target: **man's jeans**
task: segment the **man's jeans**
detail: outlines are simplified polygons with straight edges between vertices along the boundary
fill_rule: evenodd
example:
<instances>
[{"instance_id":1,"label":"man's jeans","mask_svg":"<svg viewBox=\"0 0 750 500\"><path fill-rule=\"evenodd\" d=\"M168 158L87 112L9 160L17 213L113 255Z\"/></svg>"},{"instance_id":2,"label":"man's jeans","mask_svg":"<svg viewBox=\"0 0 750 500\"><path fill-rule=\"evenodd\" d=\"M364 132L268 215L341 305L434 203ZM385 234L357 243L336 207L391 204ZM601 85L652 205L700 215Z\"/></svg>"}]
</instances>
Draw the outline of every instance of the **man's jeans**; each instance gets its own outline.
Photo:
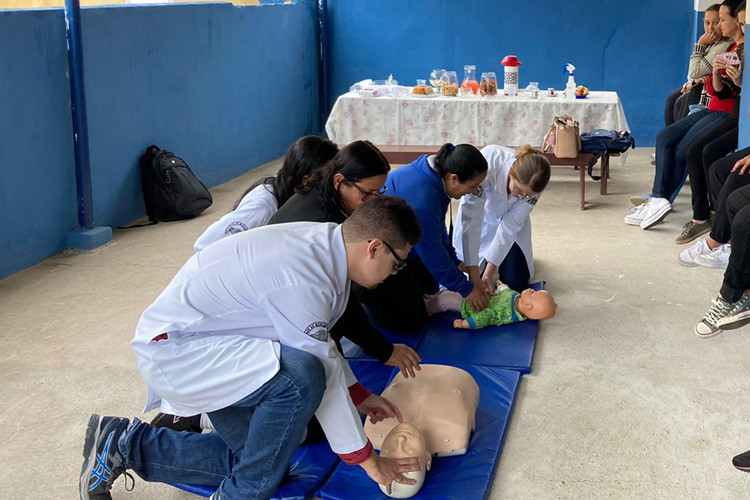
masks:
<instances>
[{"instance_id":1,"label":"man's jeans","mask_svg":"<svg viewBox=\"0 0 750 500\"><path fill-rule=\"evenodd\" d=\"M691 146L700 140L710 132L712 128L723 121L731 118L730 114L718 111L711 111L704 109L690 114L684 118L663 129L657 136L656 147L656 166L654 182L651 194L654 197L667 198L672 203L681 189L687 177L687 153Z\"/></svg>"},{"instance_id":2,"label":"man's jeans","mask_svg":"<svg viewBox=\"0 0 750 500\"><path fill-rule=\"evenodd\" d=\"M319 406L325 389L325 374L322 364L311 354L281 345L280 370L272 379L247 397L228 407L209 414L216 431L206 434L173 431L166 428L154 428L136 419L119 441L118 446L125 459L126 466L146 481L215 485L219 486L218 497L223 500L246 499L267 499L272 497L286 472L293 455L302 439L307 424Z\"/></svg>"}]
</instances>

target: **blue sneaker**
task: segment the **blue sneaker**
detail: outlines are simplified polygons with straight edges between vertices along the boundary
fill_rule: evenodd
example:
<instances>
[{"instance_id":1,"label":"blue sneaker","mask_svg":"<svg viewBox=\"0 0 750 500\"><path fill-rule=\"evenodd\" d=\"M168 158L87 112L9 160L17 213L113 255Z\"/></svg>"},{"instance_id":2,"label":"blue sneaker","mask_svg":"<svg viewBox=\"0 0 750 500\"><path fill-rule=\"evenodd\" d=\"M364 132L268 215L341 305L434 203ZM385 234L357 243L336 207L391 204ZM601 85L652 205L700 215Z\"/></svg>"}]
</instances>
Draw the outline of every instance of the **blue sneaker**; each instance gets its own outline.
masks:
<instances>
[{"instance_id":1,"label":"blue sneaker","mask_svg":"<svg viewBox=\"0 0 750 500\"><path fill-rule=\"evenodd\" d=\"M79 492L81 500L111 500L110 492L113 482L123 473L133 481L132 476L125 472L124 458L117 447L118 440L127 429L129 425L129 420L125 418L111 417L102 417L94 413L90 418L86 432L83 454L84 459L79 482Z\"/></svg>"}]
</instances>

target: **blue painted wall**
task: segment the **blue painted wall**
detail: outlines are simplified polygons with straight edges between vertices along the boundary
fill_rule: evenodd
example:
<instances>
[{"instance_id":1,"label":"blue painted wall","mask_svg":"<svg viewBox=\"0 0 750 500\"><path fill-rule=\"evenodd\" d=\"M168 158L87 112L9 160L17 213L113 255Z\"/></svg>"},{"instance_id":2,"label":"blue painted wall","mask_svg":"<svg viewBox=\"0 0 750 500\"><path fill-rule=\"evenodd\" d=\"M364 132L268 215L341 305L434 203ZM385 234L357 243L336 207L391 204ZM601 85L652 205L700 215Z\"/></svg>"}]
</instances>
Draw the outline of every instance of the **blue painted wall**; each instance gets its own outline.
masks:
<instances>
[{"instance_id":1,"label":"blue painted wall","mask_svg":"<svg viewBox=\"0 0 750 500\"><path fill-rule=\"evenodd\" d=\"M39 10L35 11L0 12L0 83L0 195L0 278L65 249L68 231L76 225L76 201L69 86L66 74L67 63L64 18L62 10Z\"/></svg>"},{"instance_id":2,"label":"blue painted wall","mask_svg":"<svg viewBox=\"0 0 750 500\"><path fill-rule=\"evenodd\" d=\"M459 0L379 0L368 2L329 0L332 101L352 84L364 78L385 78L391 73L401 82L412 84L416 78L426 78L432 68L455 69L462 79L464 64L476 64L478 75L483 71L503 72L499 62L506 54L516 54L524 64L520 69L521 85L537 80L541 87L564 88L566 79L561 73L561 62L571 62L577 67L576 81L594 90L614 90L619 93L633 134L639 145L654 145L656 133L663 127L664 98L684 82L691 52L694 17L692 2L676 0L614 2L597 0L562 2L555 0L530 0L523 2L488 0L463 1Z\"/></svg>"},{"instance_id":3,"label":"blue painted wall","mask_svg":"<svg viewBox=\"0 0 750 500\"><path fill-rule=\"evenodd\" d=\"M236 7L229 4L193 4L154 6L125 6L83 9L82 17L95 221L97 225L118 226L144 214L137 158L152 142L181 156L208 186L216 185L283 154L297 137L318 131L317 23L316 2L305 0L294 4ZM75 185L63 10L57 10L0 12L0 46L13 49L0 51L0 91L6 107L0 114L0 201L3 211L0 221L0 278L64 249L66 233L76 226Z\"/></svg>"},{"instance_id":4,"label":"blue painted wall","mask_svg":"<svg viewBox=\"0 0 750 500\"><path fill-rule=\"evenodd\" d=\"M746 98L742 98L740 103L739 120L738 148L741 149L750 146L750 121L748 121L750 108L750 99ZM743 88L748 90L750 83L750 71L743 71ZM747 68L747 56L743 67ZM749 26L746 23L746 33Z\"/></svg>"}]
</instances>

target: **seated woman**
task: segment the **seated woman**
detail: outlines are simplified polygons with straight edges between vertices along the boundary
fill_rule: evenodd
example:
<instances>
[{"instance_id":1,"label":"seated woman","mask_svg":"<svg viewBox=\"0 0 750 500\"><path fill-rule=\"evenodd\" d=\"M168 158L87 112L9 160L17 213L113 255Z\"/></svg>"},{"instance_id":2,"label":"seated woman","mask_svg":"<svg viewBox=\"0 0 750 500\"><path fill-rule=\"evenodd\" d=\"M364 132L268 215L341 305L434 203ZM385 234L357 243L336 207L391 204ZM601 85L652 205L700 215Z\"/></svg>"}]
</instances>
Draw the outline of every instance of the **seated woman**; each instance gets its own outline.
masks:
<instances>
[{"instance_id":1,"label":"seated woman","mask_svg":"<svg viewBox=\"0 0 750 500\"><path fill-rule=\"evenodd\" d=\"M439 283L450 290L458 292L478 311L488 306L488 288L482 283L477 266L468 267L458 258L451 244L445 222L451 199L458 199L467 194L476 192L487 173L487 161L475 147L468 144L457 145L444 144L436 156L423 155L413 162L398 169L390 175L386 184L389 193L403 198L415 209L423 231L423 238L413 249L408 258L404 270L386 280L377 289L364 291L360 297L373 321L382 327L404 331L420 330L426 323L428 318L423 295L437 293ZM463 273L468 271L470 280Z\"/></svg>"},{"instance_id":2,"label":"seated woman","mask_svg":"<svg viewBox=\"0 0 750 500\"><path fill-rule=\"evenodd\" d=\"M512 289L520 290L525 288L534 274L530 214L538 201L540 193L547 187L551 173L549 161L538 151L527 145L516 150L506 147L491 145L481 150L488 163L488 173L479 190L462 198L458 209L456 229L453 235L453 242L458 258L466 262L467 266L484 266L482 279L488 290L494 289L495 275Z\"/></svg>"},{"instance_id":3,"label":"seated woman","mask_svg":"<svg viewBox=\"0 0 750 500\"><path fill-rule=\"evenodd\" d=\"M241 197L230 212L214 223L198 238L194 245L195 251L199 251L215 241L229 235L266 225L274 213L294 194L295 190L308 179L313 172L327 163L338 151L338 147L331 141L315 136L305 136L294 142L289 148L285 156L283 166L275 176L262 179L254 183Z\"/></svg>"},{"instance_id":4,"label":"seated woman","mask_svg":"<svg viewBox=\"0 0 750 500\"><path fill-rule=\"evenodd\" d=\"M687 113L689 105L698 103L701 98L704 79L711 75L715 53L724 52L732 41L723 37L719 21L719 4L713 4L706 9L704 15L704 32L695 45L689 61L689 69L686 83L681 88L674 91L667 97L665 109L665 126L668 126L684 117Z\"/></svg>"},{"instance_id":5,"label":"seated woman","mask_svg":"<svg viewBox=\"0 0 750 500\"><path fill-rule=\"evenodd\" d=\"M685 224L681 233L675 240L677 244L687 243L711 230L710 213L712 205L709 200L708 187L709 170L711 163L725 156L736 149L739 128L738 119L740 99L736 98L730 119L714 126L704 138L695 141L687 153L687 165L690 178L690 188L693 214L692 219ZM742 80L742 59L744 55L743 44L737 47L739 66L727 65L718 60L713 69L718 73L723 67L726 72L724 94L731 87L733 92L739 93ZM744 26L745 10L739 10L737 16L744 34ZM717 74L716 80L720 80L721 76Z\"/></svg>"},{"instance_id":6,"label":"seated woman","mask_svg":"<svg viewBox=\"0 0 750 500\"><path fill-rule=\"evenodd\" d=\"M739 91L725 67L714 63L714 74L706 80L705 86L711 97L708 108L692 113L661 131L657 136L656 157L656 171L650 200L636 208L635 212L625 217L625 223L638 226L647 229L662 221L672 210L672 204L682 186L687 175L687 153L691 146L703 140L710 135L713 128L732 118L732 113ZM726 53L736 53L744 43L744 35L738 21L738 13L744 13L744 1L739 8L730 0L725 0L720 7L720 18L722 33L735 40Z\"/></svg>"}]
</instances>

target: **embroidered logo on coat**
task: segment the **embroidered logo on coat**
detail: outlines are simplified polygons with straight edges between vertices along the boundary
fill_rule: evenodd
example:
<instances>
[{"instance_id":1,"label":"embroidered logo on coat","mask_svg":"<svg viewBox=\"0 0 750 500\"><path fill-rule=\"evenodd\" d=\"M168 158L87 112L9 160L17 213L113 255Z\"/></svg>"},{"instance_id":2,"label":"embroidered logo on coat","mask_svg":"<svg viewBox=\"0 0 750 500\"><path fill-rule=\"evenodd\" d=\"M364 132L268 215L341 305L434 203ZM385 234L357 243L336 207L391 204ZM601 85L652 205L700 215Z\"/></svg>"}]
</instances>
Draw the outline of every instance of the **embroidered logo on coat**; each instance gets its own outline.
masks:
<instances>
[{"instance_id":1,"label":"embroidered logo on coat","mask_svg":"<svg viewBox=\"0 0 750 500\"><path fill-rule=\"evenodd\" d=\"M329 337L329 333L327 329L327 323L323 322L314 322L306 327L304 331L305 334L319 341L323 342L327 342Z\"/></svg>"},{"instance_id":2,"label":"embroidered logo on coat","mask_svg":"<svg viewBox=\"0 0 750 500\"><path fill-rule=\"evenodd\" d=\"M248 228L243 222L239 221L234 221L228 225L225 230L225 236L227 236L238 233L243 232L248 230Z\"/></svg>"}]
</instances>

